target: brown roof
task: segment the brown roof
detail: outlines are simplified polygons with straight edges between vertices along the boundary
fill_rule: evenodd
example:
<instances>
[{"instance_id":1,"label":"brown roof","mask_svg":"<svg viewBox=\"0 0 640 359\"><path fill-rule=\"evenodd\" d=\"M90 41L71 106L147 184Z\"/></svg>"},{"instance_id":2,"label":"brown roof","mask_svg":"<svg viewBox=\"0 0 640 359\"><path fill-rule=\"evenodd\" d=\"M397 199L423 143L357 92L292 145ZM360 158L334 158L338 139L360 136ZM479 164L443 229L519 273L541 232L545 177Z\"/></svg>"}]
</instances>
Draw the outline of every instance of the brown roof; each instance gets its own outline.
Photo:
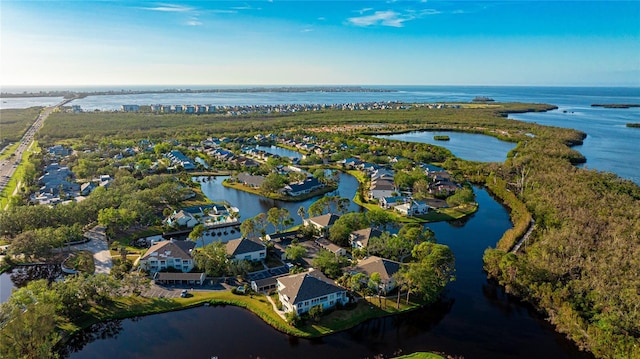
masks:
<instances>
[{"instance_id":1,"label":"brown roof","mask_svg":"<svg viewBox=\"0 0 640 359\"><path fill-rule=\"evenodd\" d=\"M387 259L382 258L375 256L371 256L367 258L360 261L353 269L356 272L362 273L368 276L375 272L379 273L382 280L386 282L400 269L401 263Z\"/></svg>"},{"instance_id":2,"label":"brown roof","mask_svg":"<svg viewBox=\"0 0 640 359\"><path fill-rule=\"evenodd\" d=\"M328 213L330 214L327 214L307 219L310 221L318 225L318 226L327 227L333 225L340 217L339 215Z\"/></svg>"},{"instance_id":3,"label":"brown roof","mask_svg":"<svg viewBox=\"0 0 640 359\"><path fill-rule=\"evenodd\" d=\"M154 280L160 281L171 280L192 280L197 281L204 280L206 277L205 273L190 273L158 272L154 274Z\"/></svg>"},{"instance_id":4,"label":"brown roof","mask_svg":"<svg viewBox=\"0 0 640 359\"><path fill-rule=\"evenodd\" d=\"M362 243L362 245L366 247L368 245L368 241L373 237L379 237L383 234L380 230L376 229L369 227L371 228L367 228L356 231L351 232L353 233L351 234L355 236L354 242L358 241Z\"/></svg>"},{"instance_id":5,"label":"brown roof","mask_svg":"<svg viewBox=\"0 0 640 359\"><path fill-rule=\"evenodd\" d=\"M289 299L291 304L295 304L303 301L312 299L334 293L346 291L345 289L336 285L318 271L311 271L278 278L277 280L285 287L279 291L280 293L286 295Z\"/></svg>"},{"instance_id":6,"label":"brown roof","mask_svg":"<svg viewBox=\"0 0 640 359\"><path fill-rule=\"evenodd\" d=\"M192 259L189 250L195 246L195 242L185 241L162 241L157 243L150 247L147 251L139 260L146 260L152 257L161 259L165 258L179 258L185 260Z\"/></svg>"}]
</instances>

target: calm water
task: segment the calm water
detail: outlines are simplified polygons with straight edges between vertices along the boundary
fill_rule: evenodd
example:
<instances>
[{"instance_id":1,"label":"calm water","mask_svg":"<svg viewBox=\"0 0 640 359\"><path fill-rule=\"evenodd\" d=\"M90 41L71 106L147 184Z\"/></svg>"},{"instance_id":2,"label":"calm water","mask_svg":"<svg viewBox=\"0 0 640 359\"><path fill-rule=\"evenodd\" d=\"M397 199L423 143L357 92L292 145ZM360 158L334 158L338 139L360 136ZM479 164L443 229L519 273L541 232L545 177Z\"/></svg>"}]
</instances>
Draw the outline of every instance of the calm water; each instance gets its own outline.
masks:
<instances>
[{"instance_id":1,"label":"calm water","mask_svg":"<svg viewBox=\"0 0 640 359\"><path fill-rule=\"evenodd\" d=\"M261 213L266 213L270 209L274 207L281 208L286 208L290 213L295 225L301 224L302 220L297 213L300 207L304 207L306 212L310 205L321 197L312 198L304 201L296 202L288 202L270 199L246 192L225 187L221 184L223 180L229 178L228 176L219 176L208 181L208 177L196 177L195 180L201 183L201 188L205 196L211 200L217 202L226 201L240 210L241 220L251 218ZM337 190L328 194L353 199L359 184L355 178L349 174L339 173L339 185ZM224 234L224 231L215 231L216 235L209 235L205 237L205 243L209 243L215 240L226 241L237 238L241 235L237 232ZM356 212L361 210L361 207L351 201L349 211ZM267 228L267 232L274 232L275 229L270 223ZM284 150L290 152L300 154L296 152ZM221 232L221 236L216 234Z\"/></svg>"},{"instance_id":2,"label":"calm water","mask_svg":"<svg viewBox=\"0 0 640 359\"><path fill-rule=\"evenodd\" d=\"M467 160L483 162L504 162L509 151L515 147L515 144L500 140L494 137L478 134L461 133L448 131L419 131L392 135L375 136L381 138L411 142L427 143L447 148L457 157ZM450 141L442 141L434 140L434 136L442 136L440 135L449 136Z\"/></svg>"},{"instance_id":3,"label":"calm water","mask_svg":"<svg viewBox=\"0 0 640 359\"><path fill-rule=\"evenodd\" d=\"M296 158L302 158L302 154L296 151L294 151L280 147L276 146L256 146L257 149L273 154L283 157Z\"/></svg>"},{"instance_id":4,"label":"calm water","mask_svg":"<svg viewBox=\"0 0 640 359\"><path fill-rule=\"evenodd\" d=\"M552 327L526 306L506 296L500 287L488 281L482 271L482 253L487 247L495 244L505 230L511 227L507 212L484 190L476 190L480 210L466 221L453 224L441 223L430 225L440 242L450 246L456 255L457 281L448 285L444 299L432 307L408 314L369 321L348 331L314 340L297 339L276 331L246 310L232 307L206 307L106 323L79 334L69 346L70 358L209 358L215 354L221 359L230 358L362 358L382 354L386 356L417 351L440 351L469 358L592 358L588 354L581 352L570 342L555 332Z\"/></svg>"},{"instance_id":5,"label":"calm water","mask_svg":"<svg viewBox=\"0 0 640 359\"><path fill-rule=\"evenodd\" d=\"M27 97L23 98L2 98L0 104L0 109L20 109L38 106L51 106L60 103L63 99L63 97Z\"/></svg>"},{"instance_id":6,"label":"calm water","mask_svg":"<svg viewBox=\"0 0 640 359\"><path fill-rule=\"evenodd\" d=\"M640 184L640 157L635 146L640 140L640 130L636 128L625 128L626 122L640 122L640 108L624 109L606 109L589 107L594 103L640 103L640 87L631 88L601 87L550 87L498 86L377 86L381 88L397 90L396 92L369 93L365 92L345 92L341 93L321 92L287 93L218 93L196 94L158 94L91 96L71 102L87 110L118 110L122 104L204 104L227 105L290 104L326 104L379 101L394 101L427 103L442 102L470 101L477 96L487 96L501 102L515 102L546 103L558 106L558 110L545 113L514 114L512 118L560 127L574 128L585 132L588 136L583 146L577 147L587 158L587 168L611 172ZM2 99L26 107L45 104L50 99L42 98L43 103L33 103L31 99ZM202 89L207 88L222 88L218 86L181 86L180 88ZM94 88L90 89L76 89L96 91L103 89ZM104 90L119 90L119 88L108 88ZM156 89L167 88L175 86L153 88ZM58 99L49 104L58 103Z\"/></svg>"}]
</instances>

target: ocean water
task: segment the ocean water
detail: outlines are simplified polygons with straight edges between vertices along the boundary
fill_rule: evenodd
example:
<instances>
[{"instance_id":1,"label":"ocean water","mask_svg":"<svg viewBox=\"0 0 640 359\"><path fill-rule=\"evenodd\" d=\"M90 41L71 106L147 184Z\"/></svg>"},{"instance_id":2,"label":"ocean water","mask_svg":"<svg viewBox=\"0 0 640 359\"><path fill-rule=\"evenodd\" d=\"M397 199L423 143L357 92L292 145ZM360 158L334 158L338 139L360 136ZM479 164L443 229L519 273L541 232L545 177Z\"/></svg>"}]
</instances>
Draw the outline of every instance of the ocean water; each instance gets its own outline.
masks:
<instances>
[{"instance_id":1,"label":"ocean water","mask_svg":"<svg viewBox=\"0 0 640 359\"><path fill-rule=\"evenodd\" d=\"M204 93L175 93L89 96L85 98L72 101L69 105L79 105L85 110L118 110L122 104L150 105L154 104L253 105L284 104L330 104L364 102L382 102L391 101L424 103L470 101L477 96L487 96L498 102L520 102L552 104L558 106L557 110L541 113L515 114L510 118L553 126L578 129L588 135L583 145L575 148L587 157L586 168L615 173L621 177L640 184L640 153L635 146L640 140L640 129L625 127L626 122L640 122L640 108L620 109L610 109L591 107L593 103L631 103L640 104L640 87L538 87L516 86L361 86L367 88L375 88L396 91L392 92L294 92ZM154 86L147 89L180 88L202 89L211 88L240 88L235 86ZM12 102L12 106L34 107L33 99L2 99ZM114 87L74 89L88 91L121 90ZM143 86L130 89L143 90Z\"/></svg>"}]
</instances>

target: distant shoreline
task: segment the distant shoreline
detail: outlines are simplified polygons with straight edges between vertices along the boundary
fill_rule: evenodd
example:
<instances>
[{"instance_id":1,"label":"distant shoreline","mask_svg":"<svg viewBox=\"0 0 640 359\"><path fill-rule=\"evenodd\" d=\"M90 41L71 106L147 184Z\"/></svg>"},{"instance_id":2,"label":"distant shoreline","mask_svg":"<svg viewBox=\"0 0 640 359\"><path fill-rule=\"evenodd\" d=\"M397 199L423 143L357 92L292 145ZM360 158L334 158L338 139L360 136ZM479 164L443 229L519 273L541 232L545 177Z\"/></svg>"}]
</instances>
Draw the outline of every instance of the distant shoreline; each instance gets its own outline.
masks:
<instances>
[{"instance_id":1,"label":"distant shoreline","mask_svg":"<svg viewBox=\"0 0 640 359\"><path fill-rule=\"evenodd\" d=\"M240 88L184 89L170 88L159 90L127 90L89 91L69 91L65 90L32 92L8 93L4 92L0 94L0 98L42 97L58 97L62 96L65 98L83 98L89 96L118 95L147 94L172 94L177 93L182 94L187 93L191 94L204 93L292 93L317 92L373 92L378 93L397 92L397 90L367 88L356 86L316 86L306 87L286 86L284 87L262 87Z\"/></svg>"},{"instance_id":2,"label":"distant shoreline","mask_svg":"<svg viewBox=\"0 0 640 359\"><path fill-rule=\"evenodd\" d=\"M640 107L640 104L593 104L590 106L594 107L613 108L623 109L635 107Z\"/></svg>"}]
</instances>

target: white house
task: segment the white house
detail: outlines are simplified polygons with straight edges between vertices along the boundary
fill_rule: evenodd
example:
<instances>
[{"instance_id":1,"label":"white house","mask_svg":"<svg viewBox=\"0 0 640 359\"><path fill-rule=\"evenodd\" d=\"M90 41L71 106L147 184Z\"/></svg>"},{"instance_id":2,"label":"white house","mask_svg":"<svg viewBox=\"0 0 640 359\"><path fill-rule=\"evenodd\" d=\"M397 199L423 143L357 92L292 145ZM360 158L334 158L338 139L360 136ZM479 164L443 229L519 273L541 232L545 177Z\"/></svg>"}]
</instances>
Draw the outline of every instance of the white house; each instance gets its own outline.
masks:
<instances>
[{"instance_id":1,"label":"white house","mask_svg":"<svg viewBox=\"0 0 640 359\"><path fill-rule=\"evenodd\" d=\"M339 303L343 305L349 302L345 289L336 285L332 281L325 277L318 271L311 271L277 278L277 289L281 303L285 312L294 312L298 314L306 313L313 307L320 305L326 310L335 306Z\"/></svg>"},{"instance_id":2,"label":"white house","mask_svg":"<svg viewBox=\"0 0 640 359\"><path fill-rule=\"evenodd\" d=\"M393 208L398 212L406 216L420 215L428 213L428 212L431 207L426 204L426 202L413 200L406 203L398 205Z\"/></svg>"},{"instance_id":3,"label":"white house","mask_svg":"<svg viewBox=\"0 0 640 359\"><path fill-rule=\"evenodd\" d=\"M166 219L165 222L170 225L175 225L181 227L193 228L195 226L200 223L198 219L194 217L191 213L183 210L179 210L181 211L175 212Z\"/></svg>"},{"instance_id":4,"label":"white house","mask_svg":"<svg viewBox=\"0 0 640 359\"><path fill-rule=\"evenodd\" d=\"M380 179L371 182L369 193L369 197L373 199L379 199L392 196L397 190L394 184L393 180L387 179Z\"/></svg>"},{"instance_id":5,"label":"white house","mask_svg":"<svg viewBox=\"0 0 640 359\"><path fill-rule=\"evenodd\" d=\"M246 260L253 261L258 261L266 258L266 247L259 239L255 238L248 239L246 238L238 238L240 239L229 240L226 244L227 255L234 261Z\"/></svg>"},{"instance_id":6,"label":"white house","mask_svg":"<svg viewBox=\"0 0 640 359\"><path fill-rule=\"evenodd\" d=\"M156 272L165 270L171 267L184 272L190 272L194 267L194 262L190 251L195 247L196 243L191 241L183 241L172 240L168 241L161 241L151 246L144 255L139 259L139 267L145 269L151 272Z\"/></svg>"}]
</instances>

